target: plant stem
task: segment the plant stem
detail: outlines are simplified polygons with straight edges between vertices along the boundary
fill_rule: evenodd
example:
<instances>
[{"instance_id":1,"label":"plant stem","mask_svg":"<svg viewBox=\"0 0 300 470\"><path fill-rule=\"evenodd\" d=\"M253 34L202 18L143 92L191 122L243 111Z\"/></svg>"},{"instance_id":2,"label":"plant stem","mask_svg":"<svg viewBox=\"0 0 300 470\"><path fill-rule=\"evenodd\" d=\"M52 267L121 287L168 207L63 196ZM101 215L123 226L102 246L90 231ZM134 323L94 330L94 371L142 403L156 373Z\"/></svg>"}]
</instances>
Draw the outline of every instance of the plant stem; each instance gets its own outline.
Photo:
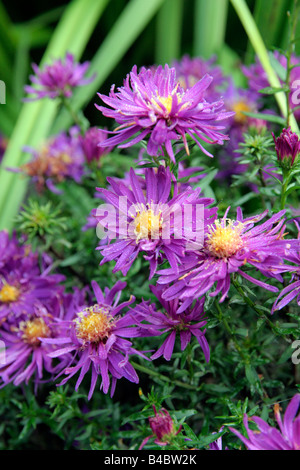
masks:
<instances>
[{"instance_id":1,"label":"plant stem","mask_svg":"<svg viewBox=\"0 0 300 470\"><path fill-rule=\"evenodd\" d=\"M64 106L69 113L72 119L76 126L78 126L81 132L83 132L83 126L81 121L79 117L72 108L69 101L65 96L62 96L60 97L62 105Z\"/></svg>"},{"instance_id":2,"label":"plant stem","mask_svg":"<svg viewBox=\"0 0 300 470\"><path fill-rule=\"evenodd\" d=\"M197 386L194 386L177 380L169 379L169 378L162 375L157 372L152 370L133 361L131 361L132 366L138 370L147 374L151 376L156 377L163 381L168 382L172 384L180 386L180 387L195 391L199 391L201 387Z\"/></svg>"},{"instance_id":3,"label":"plant stem","mask_svg":"<svg viewBox=\"0 0 300 470\"><path fill-rule=\"evenodd\" d=\"M218 312L218 318L223 324L229 336L233 342L238 352L245 363L248 362L247 358L237 340L235 336L235 334L229 325L226 318L224 316L219 304L217 300L215 302L216 308Z\"/></svg>"},{"instance_id":4,"label":"plant stem","mask_svg":"<svg viewBox=\"0 0 300 470\"><path fill-rule=\"evenodd\" d=\"M273 333L277 335L282 337L286 342L291 343L291 340L287 338L284 334L281 333L278 329L263 311L258 307L256 305L245 293L245 292L242 287L235 278L233 275L232 279L232 283L245 302L257 313L260 318L263 318L270 327L272 329Z\"/></svg>"},{"instance_id":5,"label":"plant stem","mask_svg":"<svg viewBox=\"0 0 300 470\"><path fill-rule=\"evenodd\" d=\"M281 210L282 210L286 207L285 206L287 195L287 188L291 178L291 173L290 171L286 173L287 172L283 171L283 179L281 192L280 209Z\"/></svg>"}]
</instances>

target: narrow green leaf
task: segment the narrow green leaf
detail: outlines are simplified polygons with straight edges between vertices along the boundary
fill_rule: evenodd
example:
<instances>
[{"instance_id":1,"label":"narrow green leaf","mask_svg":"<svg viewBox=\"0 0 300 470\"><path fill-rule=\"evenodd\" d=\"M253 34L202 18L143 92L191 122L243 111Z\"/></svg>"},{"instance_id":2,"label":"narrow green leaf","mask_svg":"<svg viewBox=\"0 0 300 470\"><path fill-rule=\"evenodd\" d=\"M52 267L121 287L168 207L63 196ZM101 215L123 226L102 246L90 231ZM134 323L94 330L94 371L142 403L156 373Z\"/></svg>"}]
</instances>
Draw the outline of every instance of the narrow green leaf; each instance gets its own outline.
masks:
<instances>
[{"instance_id":1,"label":"narrow green leaf","mask_svg":"<svg viewBox=\"0 0 300 470\"><path fill-rule=\"evenodd\" d=\"M183 6L183 0L165 0L164 3L158 13L156 26L157 32L156 38L155 63L164 65L166 63L170 64L175 59L179 58L180 52L182 26Z\"/></svg>"},{"instance_id":2,"label":"narrow green leaf","mask_svg":"<svg viewBox=\"0 0 300 470\"><path fill-rule=\"evenodd\" d=\"M280 88L281 86L279 79L272 67L266 47L248 6L244 0L230 0L235 9L253 47L267 75L271 87ZM275 97L281 112L284 117L287 117L287 106L285 94L283 93L276 93ZM292 131L299 133L298 123L292 114L290 117L290 123Z\"/></svg>"},{"instance_id":3,"label":"narrow green leaf","mask_svg":"<svg viewBox=\"0 0 300 470\"><path fill-rule=\"evenodd\" d=\"M218 52L224 43L227 20L228 0L196 0L195 5L194 30L194 55L208 58L213 54Z\"/></svg>"}]
</instances>

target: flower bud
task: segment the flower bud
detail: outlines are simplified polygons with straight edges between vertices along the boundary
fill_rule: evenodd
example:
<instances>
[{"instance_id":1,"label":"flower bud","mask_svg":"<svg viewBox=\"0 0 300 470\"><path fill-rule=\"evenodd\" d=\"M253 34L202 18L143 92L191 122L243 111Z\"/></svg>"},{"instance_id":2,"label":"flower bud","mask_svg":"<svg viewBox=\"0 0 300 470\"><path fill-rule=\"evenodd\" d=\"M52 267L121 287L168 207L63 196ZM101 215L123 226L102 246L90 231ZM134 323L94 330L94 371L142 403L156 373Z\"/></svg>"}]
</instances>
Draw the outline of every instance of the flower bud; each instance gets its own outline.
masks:
<instances>
[{"instance_id":1,"label":"flower bud","mask_svg":"<svg viewBox=\"0 0 300 470\"><path fill-rule=\"evenodd\" d=\"M168 411L164 408L157 412L155 407L153 405L154 412L156 416L149 418L149 422L151 429L153 433L157 438L155 442L162 444L168 444L168 437L175 435L174 423Z\"/></svg>"},{"instance_id":2,"label":"flower bud","mask_svg":"<svg viewBox=\"0 0 300 470\"><path fill-rule=\"evenodd\" d=\"M292 132L290 128L284 129L278 138L275 138L274 134L272 133L275 145L275 149L277 154L278 160L281 165L289 168L293 166L300 152L300 142L299 138L297 134Z\"/></svg>"}]
</instances>

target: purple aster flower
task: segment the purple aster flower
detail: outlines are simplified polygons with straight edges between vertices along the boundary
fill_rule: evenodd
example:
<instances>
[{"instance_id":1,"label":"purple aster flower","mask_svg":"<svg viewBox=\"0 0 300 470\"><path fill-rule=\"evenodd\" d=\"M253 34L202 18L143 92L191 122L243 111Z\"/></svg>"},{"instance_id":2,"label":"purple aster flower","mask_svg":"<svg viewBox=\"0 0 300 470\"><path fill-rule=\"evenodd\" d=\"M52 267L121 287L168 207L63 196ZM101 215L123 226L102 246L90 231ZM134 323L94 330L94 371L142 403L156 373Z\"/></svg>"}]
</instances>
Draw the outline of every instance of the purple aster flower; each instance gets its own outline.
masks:
<instances>
[{"instance_id":1,"label":"purple aster flower","mask_svg":"<svg viewBox=\"0 0 300 470\"><path fill-rule=\"evenodd\" d=\"M298 230L298 237L297 237L299 241L298 248L295 252L291 253L288 257L288 261L294 263L295 267L289 269L294 271L291 281L288 286L283 289L273 305L271 313L273 313L277 310L280 310L293 300L295 298L300 307L300 229L299 224L295 220L295 224Z\"/></svg>"},{"instance_id":2,"label":"purple aster flower","mask_svg":"<svg viewBox=\"0 0 300 470\"><path fill-rule=\"evenodd\" d=\"M53 346L43 343L41 338L51 338L55 336L57 327L54 317L58 315L61 309L61 301L55 303L55 309L48 310L40 304L31 307L30 316L25 320L19 321L15 320L14 324L6 325L0 329L0 337L5 345L5 359L4 364L0 366L0 376L2 380L1 388L12 382L17 386L24 382L28 384L29 380L34 376L35 392L40 383L52 380L54 374L58 372L64 363L64 359L54 365L52 360L48 354L53 350ZM50 373L51 377L47 379L42 378L44 370Z\"/></svg>"},{"instance_id":3,"label":"purple aster flower","mask_svg":"<svg viewBox=\"0 0 300 470\"><path fill-rule=\"evenodd\" d=\"M24 149L33 154L33 159L29 162L21 166L20 170L30 177L36 185L38 191L41 192L45 186L54 193L61 194L62 191L57 188L56 184L60 183L66 179L71 179L79 183L84 173L84 154L80 142L77 127L70 129L69 134L63 132L52 138L39 150L28 148Z\"/></svg>"},{"instance_id":4,"label":"purple aster flower","mask_svg":"<svg viewBox=\"0 0 300 470\"><path fill-rule=\"evenodd\" d=\"M298 158L300 151L300 140L297 134L292 132L290 128L286 129L283 129L279 137L275 138L274 134L272 131L273 140L274 138L275 148L276 152L279 163L284 167L290 168L295 162Z\"/></svg>"},{"instance_id":5,"label":"purple aster flower","mask_svg":"<svg viewBox=\"0 0 300 470\"><path fill-rule=\"evenodd\" d=\"M124 81L124 86L119 88L116 93L112 87L109 96L98 94L102 101L111 108L95 105L105 116L115 119L120 126L111 133L115 134L100 145L104 146L117 145L121 148L125 148L135 144L148 136L147 153L151 156L156 156L165 150L171 159L175 162L174 151L172 145L172 141L178 142L180 139L184 144L187 154L189 154L187 136L194 140L203 152L210 156L212 156L202 145L198 139L210 144L222 144L228 137L219 132L225 128L217 124L233 114L224 112L222 99L211 103L205 100L204 96L213 79L210 75L206 75L189 90L183 90L176 78L176 70L165 65L165 67L159 66L154 72L150 69L142 68L138 74L136 65Z\"/></svg>"},{"instance_id":6,"label":"purple aster flower","mask_svg":"<svg viewBox=\"0 0 300 470\"><path fill-rule=\"evenodd\" d=\"M110 152L113 148L103 148L98 145L106 140L107 134L106 130L102 130L95 127L90 127L86 132L84 136L79 136L79 139L87 162L90 163L95 160L99 161L102 156Z\"/></svg>"},{"instance_id":7,"label":"purple aster flower","mask_svg":"<svg viewBox=\"0 0 300 470\"><path fill-rule=\"evenodd\" d=\"M242 66L241 69L244 74L248 79L249 88L252 90L257 91L270 86L270 84L266 73L258 58L256 56L255 63L248 66ZM289 97L290 105L291 109L298 107L299 103L299 88L300 70L300 66L297 66L300 61L299 57L298 57L293 54L291 58L291 64L293 67L290 73L290 83L291 91ZM279 53L279 51L274 51L274 57L285 70L287 69L287 59L284 55ZM297 120L299 119L300 115L300 109L295 109L294 113ZM281 84L284 84L283 80L280 79Z\"/></svg>"},{"instance_id":8,"label":"purple aster flower","mask_svg":"<svg viewBox=\"0 0 300 470\"><path fill-rule=\"evenodd\" d=\"M59 97L65 97L69 98L72 94L74 88L88 84L94 80L94 76L86 80L84 76L89 67L90 63L85 61L84 64L76 63L73 54L67 53L64 60L62 59L54 60L52 64L46 65L41 69L35 64L31 64L35 75L30 75L30 79L33 85L26 85L24 88L27 93L34 96L25 99L25 101L30 101L44 98L46 97L52 99Z\"/></svg>"},{"instance_id":9,"label":"purple aster flower","mask_svg":"<svg viewBox=\"0 0 300 470\"><path fill-rule=\"evenodd\" d=\"M172 439L178 434L179 434L182 428L182 424L176 432L174 423L168 411L163 408L157 412L156 408L153 404L153 408L155 416L149 418L149 424L153 434L145 438L139 448L140 451L144 447L150 438L155 437L155 443L161 446L165 446L169 444Z\"/></svg>"},{"instance_id":10,"label":"purple aster flower","mask_svg":"<svg viewBox=\"0 0 300 470\"><path fill-rule=\"evenodd\" d=\"M218 156L220 163L220 170L217 177L221 179L229 179L234 174L239 174L246 171L247 165L239 163L237 151L241 142L244 142L244 133L248 131L251 127L256 129L259 134L266 126L266 121L251 118L243 113L248 112L259 112L261 95L257 91L243 89L235 86L232 80L229 80L229 84L224 94L224 102L227 109L233 111L234 115L228 120L228 124L227 131L229 136L229 140L220 151Z\"/></svg>"},{"instance_id":11,"label":"purple aster flower","mask_svg":"<svg viewBox=\"0 0 300 470\"><path fill-rule=\"evenodd\" d=\"M66 376L59 385L65 384L70 378L79 373L75 388L77 391L86 373L91 372L91 382L88 399L92 397L98 377L102 377L101 388L106 395L111 385L111 397L114 393L117 380L123 377L132 382L138 383L138 376L129 361L129 355L137 354L147 359L144 355L133 348L131 342L126 338L139 337L139 328L134 326L135 319L128 313L121 315L124 308L133 303L135 299L131 297L129 301L118 304L122 290L126 287L126 283L119 281L110 291L107 287L104 294L96 282L92 281L92 285L97 303L91 306L82 309L66 321L61 323L62 327L59 336L53 339L45 338L43 342L56 346L56 350L50 354L50 358L57 357L72 356L67 366L62 371Z\"/></svg>"},{"instance_id":12,"label":"purple aster flower","mask_svg":"<svg viewBox=\"0 0 300 470\"><path fill-rule=\"evenodd\" d=\"M209 101L217 101L220 97L220 93L227 84L228 79L224 76L221 68L215 64L216 60L215 56L211 57L208 61L200 57L196 57L192 58L188 55L184 55L180 61L174 61L172 65L175 68L178 81L184 89L188 89L192 87L207 74L213 77L213 81L209 88L206 91L205 98Z\"/></svg>"},{"instance_id":13,"label":"purple aster flower","mask_svg":"<svg viewBox=\"0 0 300 470\"><path fill-rule=\"evenodd\" d=\"M265 421L259 417L255 416L250 418L245 414L244 419L244 425L247 431L248 439L245 437L238 431L232 428L229 428L232 432L238 436L241 441L245 444L248 450L300 450L300 414L296 417L300 402L300 394L296 394L291 400L286 409L283 421L279 410L279 404L275 405L274 410L275 418L278 424L280 430L271 426ZM258 431L251 431L248 424L248 419L250 419L258 426Z\"/></svg>"},{"instance_id":14,"label":"purple aster flower","mask_svg":"<svg viewBox=\"0 0 300 470\"><path fill-rule=\"evenodd\" d=\"M0 249L0 321L10 323L14 322L16 318L23 319L32 313L32 310L37 303L41 303L47 306L53 297L59 296L62 292L64 288L58 284L64 280L64 276L57 274L49 274L51 266L41 272L38 261L37 253L32 253L29 245L22 246L18 243L14 235L10 241L7 232L3 231L0 234L0 241L6 253L2 254Z\"/></svg>"},{"instance_id":15,"label":"purple aster flower","mask_svg":"<svg viewBox=\"0 0 300 470\"><path fill-rule=\"evenodd\" d=\"M229 207L223 218L215 220L206 230L203 249L187 254L180 267L179 276L170 269L158 271L160 275L158 282L165 285L173 284L164 291L163 296L166 300L177 299L199 298L211 289L216 282L216 290L208 295L215 296L222 292L220 302L223 302L228 293L230 286L230 277L232 273L238 273L247 280L263 288L276 293L278 288L254 278L244 271L244 266L253 267L265 276L275 278L282 283L282 277L279 273L285 270L282 264L284 258L287 258L290 252L296 249L297 240L283 240L283 233L285 228L283 216L286 211L281 211L260 225L254 225L265 217L268 211L264 211L262 214L244 219L241 209L237 208L237 219L233 220L227 218Z\"/></svg>"},{"instance_id":16,"label":"purple aster flower","mask_svg":"<svg viewBox=\"0 0 300 470\"><path fill-rule=\"evenodd\" d=\"M241 88L235 86L234 82L231 79L227 88L224 94L224 101L226 108L234 112L233 116L230 119L228 125L241 128L245 131L249 126L249 117L243 113L250 112L257 113L262 105L258 102L261 98L261 94L256 91Z\"/></svg>"},{"instance_id":17,"label":"purple aster flower","mask_svg":"<svg viewBox=\"0 0 300 470\"><path fill-rule=\"evenodd\" d=\"M121 182L116 182L111 178L107 179L113 190L98 188L97 189L111 206L111 210L107 211L106 207L99 206L97 212L98 227L105 227L112 230L105 234L112 239L117 237L116 241L104 247L98 247L104 257L100 264L113 260L117 260L113 272L120 270L125 275L140 252L145 252L144 258L150 262L150 278L155 274L158 264L166 260L170 263L174 272L178 272L177 265L184 255L186 247L190 244L201 245L204 225L215 212L215 209L210 209L206 207L214 201L207 198L199 198L200 189L187 189L179 194L175 185L173 198L171 194L172 176L168 167L159 166L157 173L151 167L145 170L146 193L142 188L139 180L133 169L130 170L130 188Z\"/></svg>"},{"instance_id":18,"label":"purple aster flower","mask_svg":"<svg viewBox=\"0 0 300 470\"><path fill-rule=\"evenodd\" d=\"M195 306L185 306L184 302L178 299L167 301L163 299L163 288L160 286L155 286L150 285L150 289L155 295L163 308L161 311L156 309L154 304L147 302L143 302L132 309L133 315L138 318L140 322L146 321L146 323L140 323L142 336L157 336L167 333L167 337L157 351L150 358L154 360L162 356L169 362L173 353L176 337L179 334L181 345L181 351L184 351L191 340L192 335L195 336L204 353L205 359L208 363L210 356L209 346L205 337L205 331L204 327L207 323L204 315L203 308L205 298L196 301Z\"/></svg>"}]
</instances>

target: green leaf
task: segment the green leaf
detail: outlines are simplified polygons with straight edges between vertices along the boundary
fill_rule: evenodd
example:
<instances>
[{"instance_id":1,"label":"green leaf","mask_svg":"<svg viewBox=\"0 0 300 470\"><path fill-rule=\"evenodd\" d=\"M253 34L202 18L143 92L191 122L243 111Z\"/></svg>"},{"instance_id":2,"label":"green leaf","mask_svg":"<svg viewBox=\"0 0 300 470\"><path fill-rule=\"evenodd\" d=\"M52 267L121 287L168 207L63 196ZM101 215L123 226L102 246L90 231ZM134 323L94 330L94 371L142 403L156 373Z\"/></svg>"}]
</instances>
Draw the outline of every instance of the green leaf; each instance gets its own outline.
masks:
<instances>
[{"instance_id":1,"label":"green leaf","mask_svg":"<svg viewBox=\"0 0 300 470\"><path fill-rule=\"evenodd\" d=\"M257 119L262 119L267 121L270 122L276 123L281 125L284 126L286 122L285 119L280 116L264 113L256 113L248 112L244 111L244 114L250 117Z\"/></svg>"},{"instance_id":2,"label":"green leaf","mask_svg":"<svg viewBox=\"0 0 300 470\"><path fill-rule=\"evenodd\" d=\"M212 55L219 52L224 42L227 22L228 0L196 0L195 4L194 25L194 56L201 56L207 59Z\"/></svg>"},{"instance_id":3,"label":"green leaf","mask_svg":"<svg viewBox=\"0 0 300 470\"><path fill-rule=\"evenodd\" d=\"M279 88L271 87L266 87L262 89L259 90L259 93L264 94L272 95L281 92L289 92L289 87L287 86L283 86Z\"/></svg>"},{"instance_id":4,"label":"green leaf","mask_svg":"<svg viewBox=\"0 0 300 470\"><path fill-rule=\"evenodd\" d=\"M183 9L184 4L183 0L165 0L157 16L156 27L157 34L155 44L156 44L155 57L155 62L158 64L172 63L174 59L178 59L180 55L181 36Z\"/></svg>"}]
</instances>

